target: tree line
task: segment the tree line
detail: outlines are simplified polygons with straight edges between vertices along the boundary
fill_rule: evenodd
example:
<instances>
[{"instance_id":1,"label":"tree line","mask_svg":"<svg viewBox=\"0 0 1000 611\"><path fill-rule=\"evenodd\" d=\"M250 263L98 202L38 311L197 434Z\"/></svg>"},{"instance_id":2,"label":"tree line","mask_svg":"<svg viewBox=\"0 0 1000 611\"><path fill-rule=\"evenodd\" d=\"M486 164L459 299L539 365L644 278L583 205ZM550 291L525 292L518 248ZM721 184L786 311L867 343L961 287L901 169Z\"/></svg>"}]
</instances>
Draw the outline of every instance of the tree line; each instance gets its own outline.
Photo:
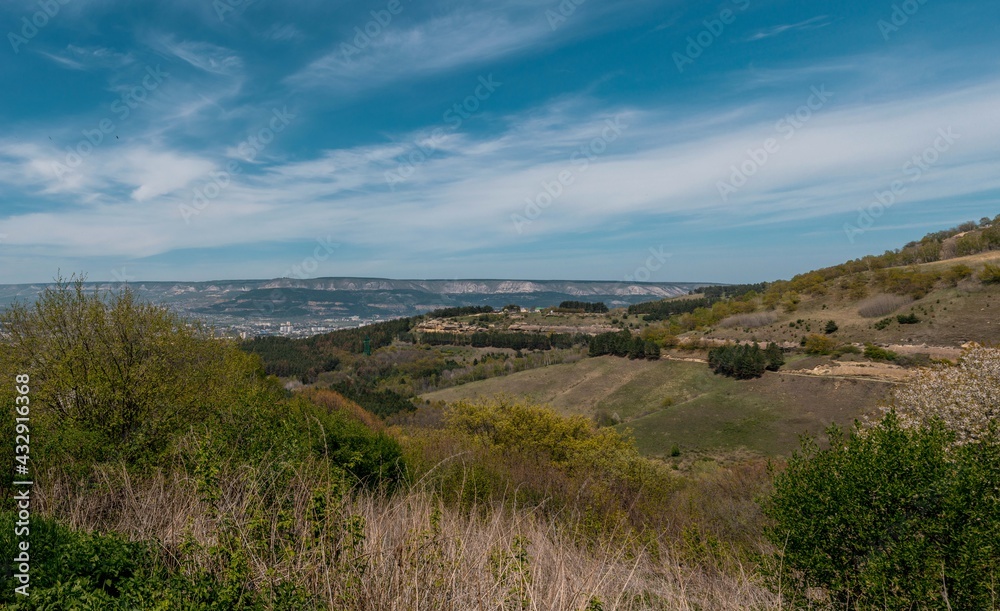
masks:
<instances>
[{"instance_id":1,"label":"tree line","mask_svg":"<svg viewBox=\"0 0 1000 611\"><path fill-rule=\"evenodd\" d=\"M576 311L586 313L605 313L609 312L609 309L605 303L601 302L567 301L564 301L559 304L557 310L568 311Z\"/></svg>"},{"instance_id":2,"label":"tree line","mask_svg":"<svg viewBox=\"0 0 1000 611\"><path fill-rule=\"evenodd\" d=\"M437 309L430 312L425 316L428 318L448 318L480 314L491 313L495 311L493 306L468 306L452 307Z\"/></svg>"},{"instance_id":3,"label":"tree line","mask_svg":"<svg viewBox=\"0 0 1000 611\"><path fill-rule=\"evenodd\" d=\"M678 314L690 313L699 308L709 308L719 299L701 298L694 299L688 299L646 302L630 305L627 311L628 315L643 315L644 320L649 322L666 320Z\"/></svg>"},{"instance_id":4,"label":"tree line","mask_svg":"<svg viewBox=\"0 0 1000 611\"><path fill-rule=\"evenodd\" d=\"M589 356L594 357L608 355L638 359L643 358L653 360L661 358L661 351L659 345L654 340L644 340L640 337L632 335L627 329L622 331L599 334L591 338L589 344Z\"/></svg>"},{"instance_id":5,"label":"tree line","mask_svg":"<svg viewBox=\"0 0 1000 611\"><path fill-rule=\"evenodd\" d=\"M742 297L750 293L754 293L759 294L765 292L769 286L769 282L760 282L762 283L711 286L698 289L692 293L701 293L707 298L713 300Z\"/></svg>"},{"instance_id":6,"label":"tree line","mask_svg":"<svg viewBox=\"0 0 1000 611\"><path fill-rule=\"evenodd\" d=\"M776 371L785 363L782 349L776 344L771 342L763 350L757 343L728 345L711 349L708 356L709 367L716 373L739 379L750 379L762 376L765 371Z\"/></svg>"}]
</instances>

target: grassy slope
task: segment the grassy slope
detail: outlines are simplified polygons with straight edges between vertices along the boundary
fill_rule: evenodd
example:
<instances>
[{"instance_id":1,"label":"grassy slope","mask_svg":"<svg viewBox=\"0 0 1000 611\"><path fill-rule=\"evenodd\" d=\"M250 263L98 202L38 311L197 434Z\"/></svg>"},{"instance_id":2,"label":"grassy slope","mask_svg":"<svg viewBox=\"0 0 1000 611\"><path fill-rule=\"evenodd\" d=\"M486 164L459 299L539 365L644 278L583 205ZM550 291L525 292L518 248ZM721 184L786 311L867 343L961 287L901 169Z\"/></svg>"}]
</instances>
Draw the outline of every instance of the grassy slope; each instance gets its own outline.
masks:
<instances>
[{"instance_id":1,"label":"grassy slope","mask_svg":"<svg viewBox=\"0 0 1000 611\"><path fill-rule=\"evenodd\" d=\"M801 319L810 323L813 333L821 332L827 320L835 320L840 328L835 338L843 342L890 344L921 344L957 347L968 341L975 341L992 344L1000 343L1000 285L986 285L970 280L960 283L958 287L937 288L921 299L900 308L893 315L914 312L923 320L917 325L893 324L883 330L875 330L872 325L879 319L863 318L858 313L859 301L852 301L835 287L825 296L805 296L797 311L789 314L778 308L778 321L772 325L752 330L714 328L708 334L713 337L738 340L757 339L764 341L796 341L808 332L788 327L789 322ZM968 265L978 272L985 263L1000 263L1000 252L990 252L916 266L923 269L946 269L959 263Z\"/></svg>"},{"instance_id":2,"label":"grassy slope","mask_svg":"<svg viewBox=\"0 0 1000 611\"><path fill-rule=\"evenodd\" d=\"M558 365L478 382L423 395L426 400L450 402L504 393L548 404L562 413L592 416L599 411L619 414L624 426L631 429L642 452L649 455L665 455L676 442L682 450L725 451L744 449L767 455L786 454L798 446L798 436L803 432L820 433L831 421L846 425L873 407L888 385L876 381L827 379L786 374L768 374L759 380L739 381L715 375L704 364L663 360L651 362L600 356L567 365ZM664 398L673 398L674 404L664 408Z\"/></svg>"}]
</instances>

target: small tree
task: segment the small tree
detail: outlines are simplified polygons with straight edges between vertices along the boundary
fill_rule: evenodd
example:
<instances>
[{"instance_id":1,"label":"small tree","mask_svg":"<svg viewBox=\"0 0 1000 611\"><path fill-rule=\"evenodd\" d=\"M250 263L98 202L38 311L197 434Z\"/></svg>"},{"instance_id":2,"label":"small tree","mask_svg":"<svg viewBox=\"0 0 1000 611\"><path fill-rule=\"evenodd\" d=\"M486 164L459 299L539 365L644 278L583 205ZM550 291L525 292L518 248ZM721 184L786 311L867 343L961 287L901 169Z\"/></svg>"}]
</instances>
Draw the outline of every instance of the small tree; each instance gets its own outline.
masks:
<instances>
[{"instance_id":1,"label":"small tree","mask_svg":"<svg viewBox=\"0 0 1000 611\"><path fill-rule=\"evenodd\" d=\"M767 370L772 371L778 371L785 362L784 353L780 346L773 342L770 342L765 350L765 355L767 362Z\"/></svg>"},{"instance_id":2,"label":"small tree","mask_svg":"<svg viewBox=\"0 0 1000 611\"><path fill-rule=\"evenodd\" d=\"M837 332L839 328L836 322L831 320L826 323L824 330L827 335L833 334L833 333Z\"/></svg>"}]
</instances>

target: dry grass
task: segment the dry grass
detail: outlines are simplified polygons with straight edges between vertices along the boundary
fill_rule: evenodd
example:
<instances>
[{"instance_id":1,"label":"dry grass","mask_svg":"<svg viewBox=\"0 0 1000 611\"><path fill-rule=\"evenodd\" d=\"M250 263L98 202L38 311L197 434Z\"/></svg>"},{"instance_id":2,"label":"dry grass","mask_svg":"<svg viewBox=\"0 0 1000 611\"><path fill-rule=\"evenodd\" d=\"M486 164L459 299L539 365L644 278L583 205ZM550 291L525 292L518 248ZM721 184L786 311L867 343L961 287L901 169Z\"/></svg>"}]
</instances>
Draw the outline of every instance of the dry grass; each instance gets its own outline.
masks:
<instances>
[{"instance_id":1,"label":"dry grass","mask_svg":"<svg viewBox=\"0 0 1000 611\"><path fill-rule=\"evenodd\" d=\"M640 545L624 536L588 546L577 543L567 530L531 511L478 508L463 512L444 506L419 485L391 496L358 490L342 493L336 481L313 465L299 468L289 485L276 486L268 481L267 466L223 474L217 500L209 503L199 491L198 483L182 471L173 475L161 473L137 481L123 468L102 467L95 470L96 486L79 487L53 471L38 489L43 512L79 529L121 532L130 539L155 541L181 570L206 569L223 573L228 567L211 546L231 546L248 560L253 588L263 589L290 581L302 585L331 608L348 610L433 609L581 609L597 598L605 609L724 609L780 609L780 600L762 587L760 578L737 563L724 570L693 560L676 541ZM328 500L318 517L316 498Z\"/></svg>"},{"instance_id":2,"label":"dry grass","mask_svg":"<svg viewBox=\"0 0 1000 611\"><path fill-rule=\"evenodd\" d=\"M718 326L724 328L745 328L749 329L762 327L773 324L777 321L778 317L777 313L772 311L741 314L728 317L719 322Z\"/></svg>"},{"instance_id":3,"label":"dry grass","mask_svg":"<svg viewBox=\"0 0 1000 611\"><path fill-rule=\"evenodd\" d=\"M923 270L943 270L959 264L964 264L976 268L980 267L982 263L994 263L1000 261L1000 252L996 251L988 251L986 252L948 259L944 259L934 262L919 264L916 266Z\"/></svg>"},{"instance_id":4,"label":"dry grass","mask_svg":"<svg viewBox=\"0 0 1000 611\"><path fill-rule=\"evenodd\" d=\"M902 307L913 302L912 298L904 296L883 294L875 296L864 301L859 304L858 312L860 316L867 318L875 318L887 316Z\"/></svg>"}]
</instances>

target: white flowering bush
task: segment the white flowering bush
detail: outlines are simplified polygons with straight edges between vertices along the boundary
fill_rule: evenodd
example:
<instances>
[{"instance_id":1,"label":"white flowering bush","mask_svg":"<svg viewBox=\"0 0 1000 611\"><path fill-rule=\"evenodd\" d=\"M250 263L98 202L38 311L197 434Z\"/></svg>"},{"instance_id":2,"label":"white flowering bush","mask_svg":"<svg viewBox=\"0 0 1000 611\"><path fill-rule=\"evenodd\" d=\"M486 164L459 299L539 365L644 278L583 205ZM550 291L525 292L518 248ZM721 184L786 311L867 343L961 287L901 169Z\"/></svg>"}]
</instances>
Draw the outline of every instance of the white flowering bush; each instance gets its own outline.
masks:
<instances>
[{"instance_id":1,"label":"white flowering bush","mask_svg":"<svg viewBox=\"0 0 1000 611\"><path fill-rule=\"evenodd\" d=\"M893 391L885 411L895 410L903 426L910 428L928 424L932 419L939 419L956 434L956 443L963 444L980 440L1000 416L1000 348L987 347L976 345L967 350L956 365L940 365L920 371Z\"/></svg>"}]
</instances>

